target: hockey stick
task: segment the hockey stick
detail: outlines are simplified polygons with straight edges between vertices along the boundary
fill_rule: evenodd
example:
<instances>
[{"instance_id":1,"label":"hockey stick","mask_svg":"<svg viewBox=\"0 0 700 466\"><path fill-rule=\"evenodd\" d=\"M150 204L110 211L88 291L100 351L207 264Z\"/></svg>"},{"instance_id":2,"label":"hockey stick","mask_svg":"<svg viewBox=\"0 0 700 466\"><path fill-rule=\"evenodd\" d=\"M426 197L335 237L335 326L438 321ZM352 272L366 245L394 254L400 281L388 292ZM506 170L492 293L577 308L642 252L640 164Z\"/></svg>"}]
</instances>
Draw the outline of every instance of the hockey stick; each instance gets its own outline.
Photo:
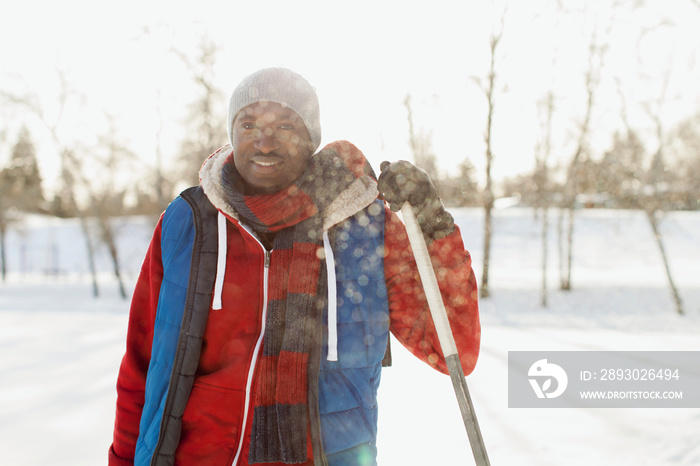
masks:
<instances>
[{"instance_id":1,"label":"hockey stick","mask_svg":"<svg viewBox=\"0 0 700 466\"><path fill-rule=\"evenodd\" d=\"M411 205L407 202L401 207L401 211L424 289L430 310L452 382L474 457L477 466L490 466L489 460L468 389L456 346L435 274L422 232L417 222Z\"/></svg>"}]
</instances>

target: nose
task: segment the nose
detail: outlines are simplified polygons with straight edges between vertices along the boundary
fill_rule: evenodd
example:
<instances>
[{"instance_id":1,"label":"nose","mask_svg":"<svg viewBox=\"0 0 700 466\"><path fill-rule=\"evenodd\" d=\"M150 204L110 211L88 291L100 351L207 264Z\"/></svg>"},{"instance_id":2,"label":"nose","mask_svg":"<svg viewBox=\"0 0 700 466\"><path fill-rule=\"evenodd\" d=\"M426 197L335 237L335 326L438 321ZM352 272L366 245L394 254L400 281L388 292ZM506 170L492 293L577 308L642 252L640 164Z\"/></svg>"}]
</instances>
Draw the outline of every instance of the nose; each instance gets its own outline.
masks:
<instances>
[{"instance_id":1,"label":"nose","mask_svg":"<svg viewBox=\"0 0 700 466\"><path fill-rule=\"evenodd\" d=\"M261 131L255 141L255 148L262 153L267 154L272 152L279 148L279 141L272 130L266 128Z\"/></svg>"}]
</instances>

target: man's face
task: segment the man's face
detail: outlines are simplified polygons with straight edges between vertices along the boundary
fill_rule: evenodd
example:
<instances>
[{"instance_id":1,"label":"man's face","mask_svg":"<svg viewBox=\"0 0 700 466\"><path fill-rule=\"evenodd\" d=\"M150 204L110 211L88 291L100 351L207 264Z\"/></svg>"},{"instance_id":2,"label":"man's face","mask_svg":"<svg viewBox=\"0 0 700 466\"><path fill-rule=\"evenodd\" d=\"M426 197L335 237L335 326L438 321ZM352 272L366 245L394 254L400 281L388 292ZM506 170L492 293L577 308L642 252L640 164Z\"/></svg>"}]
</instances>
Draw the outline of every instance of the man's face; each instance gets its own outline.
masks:
<instances>
[{"instance_id":1,"label":"man's face","mask_svg":"<svg viewBox=\"0 0 700 466\"><path fill-rule=\"evenodd\" d=\"M277 103L271 102L258 102L242 109L234 119L232 131L232 141L235 166L243 181L245 194L254 195L278 192L292 184L303 172L312 154L313 148L308 131L301 117L294 111Z\"/></svg>"}]
</instances>

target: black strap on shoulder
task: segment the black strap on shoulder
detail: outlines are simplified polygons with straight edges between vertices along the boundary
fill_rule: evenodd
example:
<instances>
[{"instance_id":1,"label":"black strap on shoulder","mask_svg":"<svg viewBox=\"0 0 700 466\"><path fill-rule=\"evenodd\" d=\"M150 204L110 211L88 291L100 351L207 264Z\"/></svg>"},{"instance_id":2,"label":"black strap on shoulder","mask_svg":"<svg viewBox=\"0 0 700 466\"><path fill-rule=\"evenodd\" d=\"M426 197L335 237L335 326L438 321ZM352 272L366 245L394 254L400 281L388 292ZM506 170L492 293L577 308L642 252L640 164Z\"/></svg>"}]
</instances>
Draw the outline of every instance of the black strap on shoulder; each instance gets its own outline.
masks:
<instances>
[{"instance_id":1,"label":"black strap on shoulder","mask_svg":"<svg viewBox=\"0 0 700 466\"><path fill-rule=\"evenodd\" d=\"M194 187L181 192L181 198L187 202L192 210L195 233L189 276L188 288L184 313L162 421L159 440L151 460L152 465L173 465L182 427L182 417L190 395L201 352L202 341L210 309L217 261L218 245L217 211L208 200L200 187Z\"/></svg>"}]
</instances>

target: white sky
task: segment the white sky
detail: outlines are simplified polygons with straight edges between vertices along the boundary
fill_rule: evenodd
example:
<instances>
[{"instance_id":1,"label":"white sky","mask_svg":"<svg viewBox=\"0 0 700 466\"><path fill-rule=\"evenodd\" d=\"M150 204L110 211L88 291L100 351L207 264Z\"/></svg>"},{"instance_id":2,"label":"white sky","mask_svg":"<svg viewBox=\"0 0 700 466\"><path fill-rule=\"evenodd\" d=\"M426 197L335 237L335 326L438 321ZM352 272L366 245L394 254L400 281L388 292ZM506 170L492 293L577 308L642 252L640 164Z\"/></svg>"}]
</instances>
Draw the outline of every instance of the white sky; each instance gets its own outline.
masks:
<instances>
[{"instance_id":1,"label":"white sky","mask_svg":"<svg viewBox=\"0 0 700 466\"><path fill-rule=\"evenodd\" d=\"M321 102L323 143L345 138L356 144L376 167L381 160L411 159L403 98L412 93L416 124L431 133L441 169L448 171L467 156L482 174L486 101L472 77L485 77L488 69L488 42L492 19L499 20L500 2L494 7L487 1L370 1L224 2L206 1L182 3L130 0L120 2L0 0L3 13L0 17L0 90L36 92L50 119L54 119L58 92L56 69L64 70L69 84L84 97L73 104L62 119L61 136L92 140L105 131L103 110L116 117L117 135L151 165L154 160L159 105L162 116L164 164L176 153L187 104L197 98L190 73L169 50L173 46L191 55L204 31L223 48L218 57L216 81L225 94L221 107L221 144L226 143L225 112L228 96L242 77L264 66L286 66L302 74L317 88ZM565 159L583 109L583 75L590 32L597 28L604 37L611 19L609 1L563 2L589 11L585 14L556 14L555 1L511 2L496 63L500 81L496 98L497 112L494 122L495 177L500 178L532 169L539 128L536 104L553 81L557 99L555 157ZM635 126L649 130L651 122L636 102L659 98L665 70L671 67L670 90L663 114L668 126L700 109L698 55L700 10L688 0L649 1L647 6L632 13L622 7L610 32L593 131L599 148L607 147L610 132L622 127L614 76L622 79ZM39 148L45 180L50 184L57 167L57 156L32 117L5 106L0 109L1 161L5 160L21 123L30 125ZM658 24L668 17L675 25L651 29L637 48L640 32ZM649 132L648 145L655 147L653 135Z\"/></svg>"}]
</instances>

